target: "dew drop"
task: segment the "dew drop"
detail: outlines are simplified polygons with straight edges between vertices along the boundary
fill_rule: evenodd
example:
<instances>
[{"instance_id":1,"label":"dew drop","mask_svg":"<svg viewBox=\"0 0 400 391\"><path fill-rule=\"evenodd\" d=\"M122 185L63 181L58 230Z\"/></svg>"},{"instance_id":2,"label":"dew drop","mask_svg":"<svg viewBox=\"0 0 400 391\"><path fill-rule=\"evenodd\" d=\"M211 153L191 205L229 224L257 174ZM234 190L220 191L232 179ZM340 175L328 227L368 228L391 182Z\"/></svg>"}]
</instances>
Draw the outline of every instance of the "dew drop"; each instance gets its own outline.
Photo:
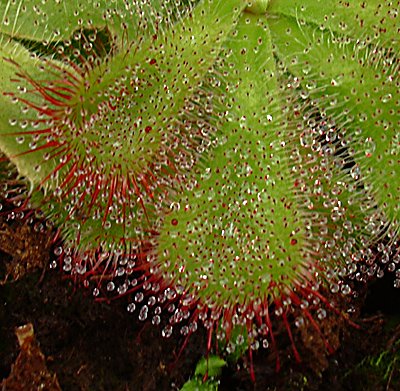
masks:
<instances>
[{"instance_id":1,"label":"dew drop","mask_svg":"<svg viewBox=\"0 0 400 391\"><path fill-rule=\"evenodd\" d=\"M189 330L188 326L183 326L180 331L181 335L185 336L189 334Z\"/></svg>"},{"instance_id":2,"label":"dew drop","mask_svg":"<svg viewBox=\"0 0 400 391\"><path fill-rule=\"evenodd\" d=\"M75 271L79 274L81 275L85 274L87 269L86 270L86 265L84 264L78 264L75 267Z\"/></svg>"},{"instance_id":3,"label":"dew drop","mask_svg":"<svg viewBox=\"0 0 400 391\"><path fill-rule=\"evenodd\" d=\"M192 333L196 331L198 327L197 324L197 322L193 321L195 322L191 322L189 325L190 332L192 332Z\"/></svg>"},{"instance_id":4,"label":"dew drop","mask_svg":"<svg viewBox=\"0 0 400 391\"><path fill-rule=\"evenodd\" d=\"M155 296L151 296L150 298L149 296L148 302L148 306L152 307L154 304L155 306L156 300Z\"/></svg>"},{"instance_id":5,"label":"dew drop","mask_svg":"<svg viewBox=\"0 0 400 391\"><path fill-rule=\"evenodd\" d=\"M306 87L308 90L312 90L316 88L317 85L315 81L311 80L310 81L306 83Z\"/></svg>"},{"instance_id":6,"label":"dew drop","mask_svg":"<svg viewBox=\"0 0 400 391\"><path fill-rule=\"evenodd\" d=\"M148 312L148 308L147 305L144 305L141 309L139 315L139 320L143 321L147 319Z\"/></svg>"},{"instance_id":7,"label":"dew drop","mask_svg":"<svg viewBox=\"0 0 400 391\"><path fill-rule=\"evenodd\" d=\"M152 324L155 325L161 324L160 323L161 319L159 315L154 315L156 316L153 316L152 320Z\"/></svg>"},{"instance_id":8,"label":"dew drop","mask_svg":"<svg viewBox=\"0 0 400 391\"><path fill-rule=\"evenodd\" d=\"M239 334L236 339L236 343L239 345L242 345L243 344L245 340L243 336L244 335Z\"/></svg>"},{"instance_id":9,"label":"dew drop","mask_svg":"<svg viewBox=\"0 0 400 391\"><path fill-rule=\"evenodd\" d=\"M391 264L390 262L387 269L390 273L391 272L395 271L396 267L395 263L391 262Z\"/></svg>"},{"instance_id":10,"label":"dew drop","mask_svg":"<svg viewBox=\"0 0 400 391\"><path fill-rule=\"evenodd\" d=\"M253 350L258 350L260 345L259 341L257 340L255 340L255 341L251 343L250 348Z\"/></svg>"},{"instance_id":11,"label":"dew drop","mask_svg":"<svg viewBox=\"0 0 400 391\"><path fill-rule=\"evenodd\" d=\"M302 71L304 75L308 75L309 74L311 70L311 66L307 64L308 65L304 65L302 69Z\"/></svg>"},{"instance_id":12,"label":"dew drop","mask_svg":"<svg viewBox=\"0 0 400 391\"><path fill-rule=\"evenodd\" d=\"M334 283L333 282L330 286L330 289L332 293L338 293L340 288L338 284Z\"/></svg>"},{"instance_id":13,"label":"dew drop","mask_svg":"<svg viewBox=\"0 0 400 391\"><path fill-rule=\"evenodd\" d=\"M49 266L51 268L49 269L53 269L57 268L57 262L56 261L52 261Z\"/></svg>"},{"instance_id":14,"label":"dew drop","mask_svg":"<svg viewBox=\"0 0 400 391\"><path fill-rule=\"evenodd\" d=\"M135 296L135 301L138 303L142 302L144 298L144 294L141 292L137 292Z\"/></svg>"},{"instance_id":15,"label":"dew drop","mask_svg":"<svg viewBox=\"0 0 400 391\"><path fill-rule=\"evenodd\" d=\"M390 101L392 98L392 94L388 93L388 94L382 96L381 99L382 103L386 103Z\"/></svg>"},{"instance_id":16,"label":"dew drop","mask_svg":"<svg viewBox=\"0 0 400 391\"><path fill-rule=\"evenodd\" d=\"M164 327L162 331L162 336L165 338L169 338L172 334L173 329L171 325L168 325Z\"/></svg>"},{"instance_id":17,"label":"dew drop","mask_svg":"<svg viewBox=\"0 0 400 391\"><path fill-rule=\"evenodd\" d=\"M371 157L375 151L376 147L375 143L371 137L367 137L364 142L365 150L365 156L367 157Z\"/></svg>"},{"instance_id":18,"label":"dew drop","mask_svg":"<svg viewBox=\"0 0 400 391\"><path fill-rule=\"evenodd\" d=\"M358 180L360 178L361 172L360 168L357 164L353 166L350 171L350 174L353 179Z\"/></svg>"},{"instance_id":19,"label":"dew drop","mask_svg":"<svg viewBox=\"0 0 400 391\"><path fill-rule=\"evenodd\" d=\"M341 293L345 295L347 295L351 293L351 289L349 285L345 284L343 285L342 285L341 289Z\"/></svg>"},{"instance_id":20,"label":"dew drop","mask_svg":"<svg viewBox=\"0 0 400 391\"><path fill-rule=\"evenodd\" d=\"M63 252L63 249L60 245L59 247L56 247L54 251L54 253L56 256L60 256Z\"/></svg>"},{"instance_id":21,"label":"dew drop","mask_svg":"<svg viewBox=\"0 0 400 391\"><path fill-rule=\"evenodd\" d=\"M128 290L128 286L127 283L125 283L123 284L117 288L117 290L118 294L123 295Z\"/></svg>"},{"instance_id":22,"label":"dew drop","mask_svg":"<svg viewBox=\"0 0 400 391\"><path fill-rule=\"evenodd\" d=\"M302 146L308 148L312 146L314 141L314 138L310 132L304 132L300 137L300 142Z\"/></svg>"},{"instance_id":23,"label":"dew drop","mask_svg":"<svg viewBox=\"0 0 400 391\"><path fill-rule=\"evenodd\" d=\"M307 300L302 300L301 305L300 303L300 308L303 310L307 308L308 308L309 304Z\"/></svg>"},{"instance_id":24,"label":"dew drop","mask_svg":"<svg viewBox=\"0 0 400 391\"><path fill-rule=\"evenodd\" d=\"M304 318L302 317L297 317L295 320L295 326L298 327L298 328L303 326L304 324Z\"/></svg>"},{"instance_id":25,"label":"dew drop","mask_svg":"<svg viewBox=\"0 0 400 391\"><path fill-rule=\"evenodd\" d=\"M322 320L323 319L326 317L326 310L322 308L320 308L319 310L318 308L317 315L318 319Z\"/></svg>"}]
</instances>

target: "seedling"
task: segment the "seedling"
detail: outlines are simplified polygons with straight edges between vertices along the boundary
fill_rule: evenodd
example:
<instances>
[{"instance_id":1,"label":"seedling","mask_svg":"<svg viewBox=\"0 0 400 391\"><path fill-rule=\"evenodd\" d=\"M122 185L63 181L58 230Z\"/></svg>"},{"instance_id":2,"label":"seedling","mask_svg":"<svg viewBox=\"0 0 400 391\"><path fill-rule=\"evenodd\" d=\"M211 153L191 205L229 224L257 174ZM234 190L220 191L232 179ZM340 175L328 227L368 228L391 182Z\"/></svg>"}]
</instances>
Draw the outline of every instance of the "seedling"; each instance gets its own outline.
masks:
<instances>
[{"instance_id":1,"label":"seedling","mask_svg":"<svg viewBox=\"0 0 400 391\"><path fill-rule=\"evenodd\" d=\"M185 383L181 389L181 391L217 391L219 382L218 382L217 378L220 374L222 369L226 364L224 360L217 356L211 356L206 359L203 357L197 364L194 377Z\"/></svg>"}]
</instances>

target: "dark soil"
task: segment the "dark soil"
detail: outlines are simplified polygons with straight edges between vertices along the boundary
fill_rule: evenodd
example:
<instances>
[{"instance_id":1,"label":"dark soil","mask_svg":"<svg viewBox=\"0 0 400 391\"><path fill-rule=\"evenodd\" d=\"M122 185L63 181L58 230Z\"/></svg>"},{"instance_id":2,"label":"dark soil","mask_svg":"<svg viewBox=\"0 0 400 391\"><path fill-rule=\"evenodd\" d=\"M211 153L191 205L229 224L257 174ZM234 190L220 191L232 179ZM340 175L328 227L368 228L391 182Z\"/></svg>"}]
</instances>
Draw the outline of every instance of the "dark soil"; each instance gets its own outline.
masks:
<instances>
[{"instance_id":1,"label":"dark soil","mask_svg":"<svg viewBox=\"0 0 400 391\"><path fill-rule=\"evenodd\" d=\"M160 328L139 321L135 313L131 314L126 311L126 300L122 298L109 304L94 302L93 297L83 289L77 289L72 281L64 280L62 272L49 269L51 249L47 233L16 222L0 222L0 279L9 278L0 287L0 379L8 377L20 351L15 332L16 327L32 322L37 342L45 357L48 370L56 375L63 391L91 390L130 391L146 390L150 391L177 390L192 376L197 362L206 352L206 333L201 329L191 337L182 354L177 357L184 340L176 335L168 339L162 338ZM273 349L260 349L252 355L256 384L249 377L249 360L245 358L224 368L219 391L244 390L400 390L400 354L397 350L400 333L400 291L393 288L393 278L389 276L360 288L357 300L342 302L343 308L350 308L358 329L332 312L321 325L322 332L336 352L328 357L321 338L312 326L294 332L295 343L301 357L301 363L295 362L287 334L277 326L277 346L282 368L276 373L276 355Z\"/></svg>"}]
</instances>

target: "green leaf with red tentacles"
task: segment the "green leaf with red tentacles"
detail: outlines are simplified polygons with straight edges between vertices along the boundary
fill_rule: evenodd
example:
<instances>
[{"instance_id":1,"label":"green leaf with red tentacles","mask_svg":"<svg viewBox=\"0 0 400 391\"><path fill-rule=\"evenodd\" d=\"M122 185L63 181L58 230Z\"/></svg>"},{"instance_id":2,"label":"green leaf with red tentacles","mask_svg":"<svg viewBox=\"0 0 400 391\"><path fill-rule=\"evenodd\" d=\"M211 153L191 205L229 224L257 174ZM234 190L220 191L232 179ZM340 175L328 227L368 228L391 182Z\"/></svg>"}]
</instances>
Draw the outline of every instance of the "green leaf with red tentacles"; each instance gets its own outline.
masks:
<instances>
[{"instance_id":1,"label":"green leaf with red tentacles","mask_svg":"<svg viewBox=\"0 0 400 391\"><path fill-rule=\"evenodd\" d=\"M174 276L173 280L200 296L205 302L212 301L220 308L225 302L232 306L245 303L251 298L279 295L278 286L271 290L271 282L286 279L291 281L300 275L304 267L301 252L304 245L304 230L298 205L293 192L288 191L290 174L287 152L283 145L288 135L282 115L268 26L253 15L247 14L242 17L234 37L229 40L225 49L226 56L221 56L229 82L226 88L230 93L226 98L229 111L216 136L217 147L211 151L206 161L197 167L191 191L182 189L171 208L177 208L164 219L159 238L159 266L163 275ZM248 283L252 274L252 284Z\"/></svg>"},{"instance_id":2,"label":"green leaf with red tentacles","mask_svg":"<svg viewBox=\"0 0 400 391\"><path fill-rule=\"evenodd\" d=\"M296 76L302 87L300 94L314 100L321 111L335 123L336 128L345 132L344 140L349 146L349 155L346 159L350 175L368 189L384 212L394 232L399 232L400 216L400 166L399 161L400 155L399 120L399 67L398 52L379 49L347 39L347 37L325 33L307 25L299 25L295 19L283 17L279 19L269 19L274 39L277 54L287 66L288 70ZM370 224L371 232L377 235L381 233L381 222L372 220Z\"/></svg>"},{"instance_id":3,"label":"green leaf with red tentacles","mask_svg":"<svg viewBox=\"0 0 400 391\"><path fill-rule=\"evenodd\" d=\"M54 166L54 162L50 162L47 166L43 164L43 153L40 151L29 151L28 158L24 153L26 149L27 140L29 136L24 134L26 128L30 125L26 113L21 112L21 108L16 100L12 101L9 96L4 94L17 94L28 89L30 85L23 81L19 83L14 82L16 69L14 62L19 64L36 79L43 79L43 74L38 67L39 63L38 59L32 57L28 51L23 46L18 43L8 39L7 37L0 36L0 65L1 69L0 78L0 83L3 94L0 95L0 104L2 108L0 112L0 135L0 148L17 167L20 174L28 179L31 184L37 184L49 173ZM35 98L34 103L40 105L41 101ZM4 137L4 134L13 133L13 136ZM51 75L46 74L47 78Z\"/></svg>"},{"instance_id":4,"label":"green leaf with red tentacles","mask_svg":"<svg viewBox=\"0 0 400 391\"><path fill-rule=\"evenodd\" d=\"M143 1L86 2L26 1L1 1L1 80L0 147L32 185L27 200L58 227L64 242L54 253L63 258L63 270L83 279L96 295L135 295L127 310L131 311L140 306L139 317L159 324L164 303L170 318L162 333L166 338L181 321L180 334L189 336L201 321L208 330L208 350L214 334L233 352L232 343L254 349L275 344L272 318L279 318L288 332L297 359L290 319L296 317L296 326L308 322L322 335L318 323L334 305L322 296L325 289L346 294L352 291L345 278L364 280L373 267L364 270L361 260L371 263L380 271L368 248L379 233L388 232L395 238L399 231L398 44L395 7L391 2L359 1L342 2L257 0Z\"/></svg>"},{"instance_id":5,"label":"green leaf with red tentacles","mask_svg":"<svg viewBox=\"0 0 400 391\"><path fill-rule=\"evenodd\" d=\"M297 143L301 136L301 121L291 118L290 110L285 109L286 96L277 80L277 72L267 20L251 14L244 14L225 45L216 71L226 77L224 102L229 109L220 124L214 142L215 146L197 166L177 194L161 223L155 263L159 275L171 281L178 291L198 300L196 310L209 330L218 329L221 324L228 342L236 323L246 325L249 345L259 346L254 334L272 337L272 330L265 330L264 317L272 305L278 315L285 317L289 307L299 307L320 282L330 285L334 291L339 287L339 269L346 269L346 258L357 251L357 246L346 248L349 233L343 230L342 224L348 220L362 220L361 209L348 203L351 194L350 185L353 179L336 167L332 151L312 155L312 150L303 151ZM337 190L330 192L333 183ZM296 172L303 173L296 180ZM349 291L343 283L343 291Z\"/></svg>"},{"instance_id":6,"label":"green leaf with red tentacles","mask_svg":"<svg viewBox=\"0 0 400 391\"><path fill-rule=\"evenodd\" d=\"M202 86L203 80L219 53L221 45L247 3L240 0L214 1L202 2L170 29L160 29L156 35L139 37L121 52L112 53L106 58L83 59L81 63L68 63L68 68L62 68L54 61L45 59L38 64L52 78L48 80L38 79L38 71L20 64L14 66L18 81L10 89L8 81L1 87L13 100L22 104L22 111L7 121L15 126L1 128L3 146L8 149L7 143L14 145L17 137L25 137L19 148L21 152L17 159L32 169L24 174L39 188L31 197L31 201L59 226L69 244L83 252L95 252L99 247L105 252L129 253L138 247L143 239L151 236L154 218L165 202L169 189L196 157L198 148L203 139L195 112L208 99ZM32 164L38 150L41 155L41 177L34 170L38 163ZM147 19L144 15L142 21L152 25L157 20ZM204 29L204 19L211 23L212 28ZM28 87L15 93L19 83ZM12 74L12 67L8 65L7 72Z\"/></svg>"}]
</instances>

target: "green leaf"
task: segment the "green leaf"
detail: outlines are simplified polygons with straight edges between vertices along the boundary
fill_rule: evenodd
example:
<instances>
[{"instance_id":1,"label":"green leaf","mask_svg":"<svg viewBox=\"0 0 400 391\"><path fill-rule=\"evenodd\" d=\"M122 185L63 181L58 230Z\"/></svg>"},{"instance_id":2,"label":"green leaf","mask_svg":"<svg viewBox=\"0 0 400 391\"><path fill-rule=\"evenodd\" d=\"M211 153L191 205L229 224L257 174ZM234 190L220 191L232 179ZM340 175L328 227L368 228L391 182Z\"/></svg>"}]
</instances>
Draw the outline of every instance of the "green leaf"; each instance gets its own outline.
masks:
<instances>
[{"instance_id":1,"label":"green leaf","mask_svg":"<svg viewBox=\"0 0 400 391\"><path fill-rule=\"evenodd\" d=\"M221 358L217 356L210 356L206 358L202 357L198 363L196 367L195 373L195 377L191 380L187 381L181 389L181 391L218 391L218 381L213 379L218 376L219 376L223 367L226 366L226 362ZM209 379L203 383L202 378L207 374Z\"/></svg>"},{"instance_id":2,"label":"green leaf","mask_svg":"<svg viewBox=\"0 0 400 391\"><path fill-rule=\"evenodd\" d=\"M356 40L373 42L383 46L397 50L399 49L399 11L394 2L390 0L364 0L366 1L354 0L345 1L339 0L271 0L268 10L269 15L273 15L279 18L284 15L295 18L298 22L298 27L307 24L324 30L346 35Z\"/></svg>"},{"instance_id":3,"label":"green leaf","mask_svg":"<svg viewBox=\"0 0 400 391\"><path fill-rule=\"evenodd\" d=\"M226 362L221 358L217 356L210 356L207 358L202 357L198 364L197 364L195 372L195 376L201 376L201 377L207 374L208 374L209 377L215 377L220 375L222 369L226 364Z\"/></svg>"},{"instance_id":4,"label":"green leaf","mask_svg":"<svg viewBox=\"0 0 400 391\"><path fill-rule=\"evenodd\" d=\"M390 3L364 2L366 12L359 2L283 1L203 0L193 10L186 1L182 14L170 1L153 3L167 19L165 24L158 24L160 16L148 1L142 16L135 5L116 0L105 15L106 2L92 3L46 1L0 2L4 14L0 31L4 34L0 54L20 64L19 68L1 59L0 90L20 98L20 105L12 105L7 96L1 94L0 146L17 165L20 172L37 186L30 199L61 229L66 248L77 255L63 269L90 281L110 280L108 291L124 294L138 282L129 277L138 270L146 283L170 287L179 309L175 317L180 318L180 309L192 311L193 328L200 321L229 341L236 336L241 347L258 348L259 338L272 339L270 315L283 320L291 338L288 315L295 306L311 317L315 308L320 319L325 316L318 306L329 305L316 289L320 286L345 293L351 291L341 278L357 271L358 246L368 244L369 234L381 230L381 215L374 221L377 202L398 231L399 198L398 61L397 13ZM71 35L87 29L101 29L106 26L120 40L102 56L84 56L79 47L61 53L71 68L68 75L55 60L38 61L15 40L49 48L56 43L69 48ZM58 145L45 151L34 151L33 143L42 148L55 139ZM25 141L20 146L11 132L24 133ZM11 81L16 72L24 72L19 85ZM245 325L247 336L237 335L237 324ZM54 58L50 50L36 50L42 57ZM197 378L191 385L200 386Z\"/></svg>"},{"instance_id":5,"label":"green leaf","mask_svg":"<svg viewBox=\"0 0 400 391\"><path fill-rule=\"evenodd\" d=\"M165 198L165 190L175 173L175 159L179 154L194 155L201 138L195 139L180 123L185 122L191 126L190 114L184 108L194 95L200 94L202 80L213 64L227 35L235 24L246 3L241 0L217 1L206 0L199 3L191 13L182 17L174 27L154 36L145 36L133 41L127 50L118 52L87 67L85 63L75 67L70 76L58 72L58 81L51 87L51 94L43 93L43 86L33 63L24 70L24 62L20 65L33 85L34 93L23 94L22 98L36 100L40 94L44 96L37 109L31 109L23 120L30 120L39 114L46 119L50 126L40 124L36 130L45 132L38 142L37 149L44 148L41 154L26 153L20 156L20 161L32 170L33 157L42 157L42 172L54 171L41 187L49 190L44 199L41 191L31 196L48 217L57 223L72 246L78 245L81 251L94 251L101 246L104 252L121 247L125 248L151 232L155 217L160 213L155 206L159 199ZM129 202L122 216L118 218L109 209L119 210L120 199L134 196L135 202ZM10 85L8 80L12 75L12 65L5 72L7 81L0 86L3 91L15 92L16 85ZM48 75L57 76L53 60L41 63ZM43 176L24 170L30 181L39 184ZM178 141L185 137L193 144L192 150ZM24 131L18 122L11 131L16 132ZM46 148L48 136L57 144ZM20 146L20 153L28 152L26 144ZM4 122L14 119L4 112ZM44 114L39 111L42 106L49 108ZM10 136L3 141L16 144ZM26 138L33 138L29 134L30 129L26 129ZM149 24L157 22L153 20L142 20ZM8 154L11 150L4 144L4 148ZM99 216L93 219L90 213L94 213ZM55 156L45 161L45 156ZM93 167L101 167L101 173Z\"/></svg>"},{"instance_id":6,"label":"green leaf","mask_svg":"<svg viewBox=\"0 0 400 391\"><path fill-rule=\"evenodd\" d=\"M342 37L315 30L313 26L300 26L294 18L269 19L278 57L287 65L288 70L298 78L303 88L301 94L316 102L321 111L334 121L338 130L344 130L349 144L350 158L356 161L348 172L357 180L362 180L384 211L389 221L396 222L398 227L400 219L400 180L398 114L399 76L399 63L396 56L381 49L373 50L369 47ZM373 227L378 232L380 227Z\"/></svg>"},{"instance_id":7,"label":"green leaf","mask_svg":"<svg viewBox=\"0 0 400 391\"><path fill-rule=\"evenodd\" d=\"M286 128L286 118L282 113L281 100L269 30L265 18L244 14L221 55L222 66L215 71L225 75L227 80L225 102L229 110L219 125L214 148L194 170L188 182L195 185L178 190L173 204L181 206L167 215L161 228L158 249L160 270L172 279L176 279L190 292L202 298L204 303L216 302L216 307L243 305L253 298L259 297L272 299L280 288L269 286L274 281L291 281L301 275L304 260L301 251L304 244L304 224L294 191L286 145L290 133Z\"/></svg>"},{"instance_id":8,"label":"green leaf","mask_svg":"<svg viewBox=\"0 0 400 391\"><path fill-rule=\"evenodd\" d=\"M227 363L221 358L217 356L210 356L206 358L204 357L201 358L196 367L195 376L193 379L189 380L185 383L181 389L181 391L218 391L218 381L213 379L220 375L222 369ZM206 374L208 378L204 383L202 379Z\"/></svg>"},{"instance_id":9,"label":"green leaf","mask_svg":"<svg viewBox=\"0 0 400 391\"><path fill-rule=\"evenodd\" d=\"M11 80L16 78L16 68L14 64L10 63L7 59L14 61L19 64L34 77L38 78L43 78L43 73L38 68L38 60L32 57L28 51L20 44L11 40L4 36L0 36L0 105L2 109L0 111L0 148L17 167L20 174L28 178L31 183L37 183L43 179L50 171L50 167L43 168L43 153L39 151L37 152L31 152L27 155L21 155L25 150L30 149L28 145L32 140L30 136L18 135L8 135L22 131L28 126L26 113L23 113L19 104L13 104L11 98L4 93L13 93L18 94L20 89L25 88L29 88L28 84L22 81L18 84Z\"/></svg>"},{"instance_id":10,"label":"green leaf","mask_svg":"<svg viewBox=\"0 0 400 391\"><path fill-rule=\"evenodd\" d=\"M159 0L152 0L150 4L138 5L134 2L129 3L123 0L89 0L85 1L71 0L48 0L44 1L32 0L24 0L18 1L0 0L0 15L1 19L0 32L15 38L49 42L69 39L78 28L101 29L106 27L121 37L127 33L131 39L146 26L139 26L139 22L144 20L143 16L150 18L157 12L162 13L166 11ZM142 16L138 15L141 10Z\"/></svg>"},{"instance_id":11,"label":"green leaf","mask_svg":"<svg viewBox=\"0 0 400 391\"><path fill-rule=\"evenodd\" d=\"M198 379L193 379L188 381L183 385L183 386L180 391L218 391L218 383L215 381L210 381L202 382L202 380Z\"/></svg>"}]
</instances>

